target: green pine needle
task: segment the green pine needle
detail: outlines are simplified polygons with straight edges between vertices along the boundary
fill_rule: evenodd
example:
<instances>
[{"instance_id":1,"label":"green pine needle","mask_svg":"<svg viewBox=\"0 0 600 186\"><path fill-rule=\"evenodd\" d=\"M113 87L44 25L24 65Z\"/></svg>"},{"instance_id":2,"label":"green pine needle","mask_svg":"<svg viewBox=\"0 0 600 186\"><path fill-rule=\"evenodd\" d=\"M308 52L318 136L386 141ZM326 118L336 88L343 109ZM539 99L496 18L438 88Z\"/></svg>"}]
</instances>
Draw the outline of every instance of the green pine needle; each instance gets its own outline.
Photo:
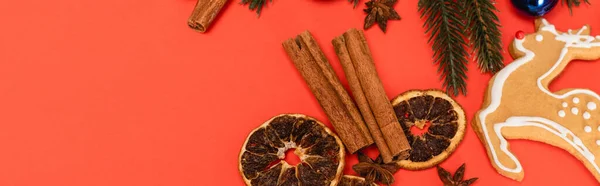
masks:
<instances>
[{"instance_id":1,"label":"green pine needle","mask_svg":"<svg viewBox=\"0 0 600 186\"><path fill-rule=\"evenodd\" d=\"M242 0L241 3L243 5L249 4L249 9L253 11L255 11L256 9L257 16L260 16L261 12L263 7L266 6L267 2L266 1L268 0ZM269 1L272 2L272 0Z\"/></svg>"},{"instance_id":2,"label":"green pine needle","mask_svg":"<svg viewBox=\"0 0 600 186\"><path fill-rule=\"evenodd\" d=\"M354 7L355 9L358 4L359 0L349 0L347 1L353 3L353 9Z\"/></svg>"},{"instance_id":3,"label":"green pine needle","mask_svg":"<svg viewBox=\"0 0 600 186\"><path fill-rule=\"evenodd\" d=\"M460 94L466 95L467 64L468 62L468 53L465 47L467 45L464 39L463 33L465 25L463 19L460 9L462 4L458 1L452 0L419 0L418 5L421 18L425 19L424 27L426 28L426 32L430 35L429 41L432 45L434 64L439 64L438 73L440 73L447 93L456 96Z\"/></svg>"},{"instance_id":4,"label":"green pine needle","mask_svg":"<svg viewBox=\"0 0 600 186\"><path fill-rule=\"evenodd\" d=\"M575 7L579 7L579 4L580 6L582 0L563 0L562 3L562 4L566 3L569 9L570 14L572 15L572 8ZM582 1L586 3L586 4L591 5L591 4L588 0L584 0Z\"/></svg>"},{"instance_id":5,"label":"green pine needle","mask_svg":"<svg viewBox=\"0 0 600 186\"><path fill-rule=\"evenodd\" d=\"M501 33L499 29L499 20L495 13L497 10L491 0L462 0L463 4L464 16L466 20L465 29L474 53L476 54L474 58L477 62L479 69L484 73L491 73L493 74L501 70L504 66L503 61L502 50Z\"/></svg>"}]
</instances>

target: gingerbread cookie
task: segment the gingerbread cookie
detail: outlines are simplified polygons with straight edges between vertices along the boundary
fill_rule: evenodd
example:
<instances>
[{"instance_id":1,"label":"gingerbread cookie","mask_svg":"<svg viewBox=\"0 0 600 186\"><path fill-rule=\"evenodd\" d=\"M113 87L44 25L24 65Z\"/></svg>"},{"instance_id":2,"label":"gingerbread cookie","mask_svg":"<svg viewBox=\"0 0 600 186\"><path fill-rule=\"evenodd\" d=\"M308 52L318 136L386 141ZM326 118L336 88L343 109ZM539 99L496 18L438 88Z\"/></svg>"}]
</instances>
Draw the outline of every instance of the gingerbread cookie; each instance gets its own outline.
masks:
<instances>
[{"instance_id":1,"label":"gingerbread cookie","mask_svg":"<svg viewBox=\"0 0 600 186\"><path fill-rule=\"evenodd\" d=\"M564 149L579 159L596 178L600 180L600 112L597 107L600 103L600 96L591 90L583 89L567 89L553 92L548 89L550 82L560 74L571 60L594 60L600 58L600 36L590 36L590 27L586 26L576 30L569 30L565 32L557 31L554 26L543 19L538 19L535 24L537 32L529 34L518 33L510 48L510 52L515 60L494 76L490 81L481 110L475 116L472 125L487 150L488 155L494 168L501 174L516 180L521 181L524 175L522 167L516 156L510 151L507 139L524 139L542 142Z\"/></svg>"}]
</instances>

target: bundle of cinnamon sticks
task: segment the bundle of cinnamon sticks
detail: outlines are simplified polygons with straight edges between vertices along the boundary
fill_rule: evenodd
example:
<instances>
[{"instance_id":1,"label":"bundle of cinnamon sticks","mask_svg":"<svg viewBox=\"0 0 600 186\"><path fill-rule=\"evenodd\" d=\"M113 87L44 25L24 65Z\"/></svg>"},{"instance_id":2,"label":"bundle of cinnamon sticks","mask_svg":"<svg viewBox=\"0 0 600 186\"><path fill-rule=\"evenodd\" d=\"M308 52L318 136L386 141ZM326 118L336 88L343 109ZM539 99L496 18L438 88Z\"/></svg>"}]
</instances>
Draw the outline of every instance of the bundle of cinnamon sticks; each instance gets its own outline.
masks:
<instances>
[{"instance_id":1,"label":"bundle of cinnamon sticks","mask_svg":"<svg viewBox=\"0 0 600 186\"><path fill-rule=\"evenodd\" d=\"M373 140L358 110L345 90L317 43L309 32L305 31L295 38L289 39L284 42L283 46L296 67L305 80L339 135L348 150L352 153L356 151L372 144Z\"/></svg>"},{"instance_id":2,"label":"bundle of cinnamon sticks","mask_svg":"<svg viewBox=\"0 0 600 186\"><path fill-rule=\"evenodd\" d=\"M374 141L385 163L393 162L395 156L399 159L405 159L409 156L410 146L400 125L376 71L372 57L364 36L363 32L356 29L351 29L342 35L336 38L332 42L344 71L354 98L354 102L344 88L315 40L309 32L305 31L295 38L284 41L283 46L330 120L349 152L353 153L365 147L371 145Z\"/></svg>"}]
</instances>

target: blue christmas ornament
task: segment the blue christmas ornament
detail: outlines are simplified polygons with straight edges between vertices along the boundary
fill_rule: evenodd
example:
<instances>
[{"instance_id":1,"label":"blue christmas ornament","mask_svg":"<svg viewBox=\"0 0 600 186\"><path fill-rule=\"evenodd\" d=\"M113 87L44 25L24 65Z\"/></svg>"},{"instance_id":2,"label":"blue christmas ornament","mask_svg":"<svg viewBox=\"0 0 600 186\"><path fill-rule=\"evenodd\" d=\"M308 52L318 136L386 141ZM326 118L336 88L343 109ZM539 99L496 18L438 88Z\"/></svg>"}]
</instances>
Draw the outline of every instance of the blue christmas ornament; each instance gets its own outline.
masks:
<instances>
[{"instance_id":1,"label":"blue christmas ornament","mask_svg":"<svg viewBox=\"0 0 600 186\"><path fill-rule=\"evenodd\" d=\"M542 16L549 12L549 11L555 7L559 0L511 0L512 4L520 11L530 16Z\"/></svg>"}]
</instances>

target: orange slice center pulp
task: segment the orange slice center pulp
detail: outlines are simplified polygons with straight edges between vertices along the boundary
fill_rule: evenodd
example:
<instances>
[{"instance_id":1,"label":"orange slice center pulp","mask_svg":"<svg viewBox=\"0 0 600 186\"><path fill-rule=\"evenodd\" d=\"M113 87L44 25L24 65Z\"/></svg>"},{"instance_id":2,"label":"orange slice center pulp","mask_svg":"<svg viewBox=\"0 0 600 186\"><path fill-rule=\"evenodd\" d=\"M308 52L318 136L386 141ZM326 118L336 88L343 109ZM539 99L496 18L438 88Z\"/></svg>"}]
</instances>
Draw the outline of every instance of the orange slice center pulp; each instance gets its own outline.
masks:
<instances>
[{"instance_id":1,"label":"orange slice center pulp","mask_svg":"<svg viewBox=\"0 0 600 186\"><path fill-rule=\"evenodd\" d=\"M418 121L414 124L416 125L411 126L410 131L413 136L421 136L428 132L431 125L431 121L425 120L421 120L423 121Z\"/></svg>"},{"instance_id":2,"label":"orange slice center pulp","mask_svg":"<svg viewBox=\"0 0 600 186\"><path fill-rule=\"evenodd\" d=\"M295 153L296 148L291 148L286 151L284 161L285 161L289 164L293 166L294 166L301 162L300 158Z\"/></svg>"}]
</instances>

